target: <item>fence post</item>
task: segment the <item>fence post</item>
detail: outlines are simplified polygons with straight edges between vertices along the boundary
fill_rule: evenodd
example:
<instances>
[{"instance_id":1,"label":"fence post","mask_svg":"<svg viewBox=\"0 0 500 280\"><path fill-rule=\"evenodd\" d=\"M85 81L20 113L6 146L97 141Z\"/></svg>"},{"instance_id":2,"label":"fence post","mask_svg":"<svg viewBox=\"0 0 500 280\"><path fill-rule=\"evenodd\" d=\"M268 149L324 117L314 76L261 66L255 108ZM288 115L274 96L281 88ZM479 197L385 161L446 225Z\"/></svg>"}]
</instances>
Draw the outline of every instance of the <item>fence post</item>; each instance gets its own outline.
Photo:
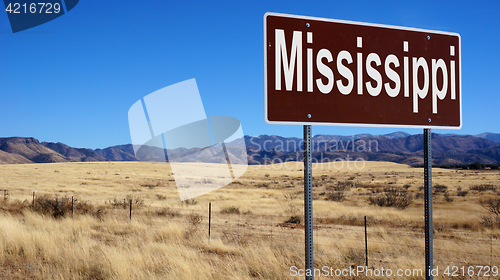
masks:
<instances>
[{"instance_id":1,"label":"fence post","mask_svg":"<svg viewBox=\"0 0 500 280\"><path fill-rule=\"evenodd\" d=\"M35 207L35 193L33 190L33 196L32 205L32 209L36 208Z\"/></svg>"},{"instance_id":2,"label":"fence post","mask_svg":"<svg viewBox=\"0 0 500 280\"><path fill-rule=\"evenodd\" d=\"M240 237L240 222L241 214L242 213L238 214L238 242L239 244L241 240Z\"/></svg>"},{"instance_id":3,"label":"fence post","mask_svg":"<svg viewBox=\"0 0 500 280\"><path fill-rule=\"evenodd\" d=\"M209 202L209 213L208 228L208 236L210 242L211 239L211 202Z\"/></svg>"},{"instance_id":4,"label":"fence post","mask_svg":"<svg viewBox=\"0 0 500 280\"><path fill-rule=\"evenodd\" d=\"M271 238L271 246L270 246L272 249L273 237L273 217L271 214L271 220L270 218L271 224L270 236Z\"/></svg>"},{"instance_id":5,"label":"fence post","mask_svg":"<svg viewBox=\"0 0 500 280\"><path fill-rule=\"evenodd\" d=\"M365 253L366 267L368 267L368 257L367 240L367 220L365 215L364 217L364 222L365 238Z\"/></svg>"},{"instance_id":6,"label":"fence post","mask_svg":"<svg viewBox=\"0 0 500 280\"><path fill-rule=\"evenodd\" d=\"M131 221L132 215L132 199L130 199L130 208L129 217Z\"/></svg>"},{"instance_id":7,"label":"fence post","mask_svg":"<svg viewBox=\"0 0 500 280\"><path fill-rule=\"evenodd\" d=\"M71 207L72 216L73 218L74 210L74 199L72 195L72 200L71 198L72 202Z\"/></svg>"},{"instance_id":8,"label":"fence post","mask_svg":"<svg viewBox=\"0 0 500 280\"><path fill-rule=\"evenodd\" d=\"M4 200L6 200L6 194L7 190L4 190Z\"/></svg>"},{"instance_id":9,"label":"fence post","mask_svg":"<svg viewBox=\"0 0 500 280\"><path fill-rule=\"evenodd\" d=\"M318 232L319 230L319 226L316 231L316 253L318 256L319 252L319 245L318 240L319 242L319 236Z\"/></svg>"}]
</instances>

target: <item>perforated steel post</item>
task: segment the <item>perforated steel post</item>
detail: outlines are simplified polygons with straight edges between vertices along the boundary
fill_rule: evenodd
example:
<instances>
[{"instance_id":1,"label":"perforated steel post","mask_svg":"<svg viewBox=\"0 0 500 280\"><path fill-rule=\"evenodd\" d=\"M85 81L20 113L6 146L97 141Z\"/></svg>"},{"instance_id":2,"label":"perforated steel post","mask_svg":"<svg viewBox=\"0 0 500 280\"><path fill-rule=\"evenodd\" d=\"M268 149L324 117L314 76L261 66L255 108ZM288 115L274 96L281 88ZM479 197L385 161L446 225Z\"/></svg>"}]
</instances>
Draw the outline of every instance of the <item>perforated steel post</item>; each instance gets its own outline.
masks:
<instances>
[{"instance_id":1,"label":"perforated steel post","mask_svg":"<svg viewBox=\"0 0 500 280\"><path fill-rule=\"evenodd\" d=\"M304 125L304 212L305 234L305 263L306 273L307 271L311 272L306 274L305 280L310 280L314 279L313 252L313 204L312 193L312 159L311 136L311 125Z\"/></svg>"},{"instance_id":2,"label":"perforated steel post","mask_svg":"<svg viewBox=\"0 0 500 280\"><path fill-rule=\"evenodd\" d=\"M426 278L428 280L434 279L430 272L432 271L433 267L433 230L432 207L432 166L431 143L431 129L424 129L424 176L425 218L425 256Z\"/></svg>"}]
</instances>

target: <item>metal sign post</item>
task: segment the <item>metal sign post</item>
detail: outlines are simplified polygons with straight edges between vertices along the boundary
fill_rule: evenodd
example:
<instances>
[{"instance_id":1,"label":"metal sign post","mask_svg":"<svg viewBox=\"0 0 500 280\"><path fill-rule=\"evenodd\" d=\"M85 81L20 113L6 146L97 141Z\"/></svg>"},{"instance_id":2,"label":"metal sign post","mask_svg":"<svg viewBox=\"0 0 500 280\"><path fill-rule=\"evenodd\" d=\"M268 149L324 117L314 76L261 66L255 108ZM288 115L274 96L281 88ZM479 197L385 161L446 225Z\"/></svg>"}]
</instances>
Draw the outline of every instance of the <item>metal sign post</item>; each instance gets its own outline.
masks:
<instances>
[{"instance_id":1,"label":"metal sign post","mask_svg":"<svg viewBox=\"0 0 500 280\"><path fill-rule=\"evenodd\" d=\"M313 252L313 214L312 181L312 163L311 130L311 125L303 125L304 133L304 205L305 241L305 270L306 280L314 280Z\"/></svg>"},{"instance_id":2,"label":"metal sign post","mask_svg":"<svg viewBox=\"0 0 500 280\"><path fill-rule=\"evenodd\" d=\"M426 280L432 280L433 278L431 272L433 268L433 230L432 207L432 166L431 143L431 128L424 128L424 178L425 220L425 258L426 276Z\"/></svg>"},{"instance_id":3,"label":"metal sign post","mask_svg":"<svg viewBox=\"0 0 500 280\"><path fill-rule=\"evenodd\" d=\"M426 279L432 279L433 257L432 184L431 128L448 129L460 129L462 125L461 36L457 33L303 16L272 13L265 13L264 18L264 90L264 114L266 122L270 124L304 125L304 209L305 231L305 263L306 279L314 279L313 256L311 125L405 127L424 128L425 234L425 255ZM373 68L372 62L381 61L386 67ZM373 80L379 85L385 82L385 87L372 87ZM334 80L333 72L344 77L340 80ZM374 77L370 72L379 74Z\"/></svg>"}]
</instances>

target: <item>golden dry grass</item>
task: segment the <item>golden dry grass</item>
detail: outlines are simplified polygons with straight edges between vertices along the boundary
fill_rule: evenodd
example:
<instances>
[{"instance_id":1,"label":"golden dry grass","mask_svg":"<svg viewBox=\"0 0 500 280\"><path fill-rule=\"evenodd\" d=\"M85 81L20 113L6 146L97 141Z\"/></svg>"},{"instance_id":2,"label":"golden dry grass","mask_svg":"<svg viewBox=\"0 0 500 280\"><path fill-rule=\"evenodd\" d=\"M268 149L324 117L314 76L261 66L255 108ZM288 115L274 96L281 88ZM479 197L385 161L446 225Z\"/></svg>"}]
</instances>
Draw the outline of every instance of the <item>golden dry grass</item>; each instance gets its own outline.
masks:
<instances>
[{"instance_id":1,"label":"golden dry grass","mask_svg":"<svg viewBox=\"0 0 500 280\"><path fill-rule=\"evenodd\" d=\"M78 215L56 219L31 212L28 205L19 215L0 211L0 278L13 279L296 279L290 275L290 266L304 267L303 230L300 225L282 224L292 215L301 215L303 202L303 167L301 162L270 166L250 166L244 176L228 186L197 198L190 203L181 203L168 164L127 162L101 162L97 163L72 163L0 165L0 189L8 191L8 199L1 202L1 209L7 209L25 201L29 206L34 190L38 196L76 197L81 201L88 201L93 207L94 215ZM389 186L399 188L410 184L408 191L415 196L423 184L423 169L385 162L343 162L344 166L330 164L315 164L313 168L315 233L315 265L342 268L364 264L364 240L363 215L368 217L368 231L370 268L422 268L424 251L423 224L423 199L417 198L404 210L370 205L366 199ZM446 185L452 202L446 202L443 193L434 194L435 263L441 267L449 265L499 265L500 255L499 229L481 226L481 218L490 214L477 202L482 198L500 196L494 191L469 191L466 196L458 196L458 190L464 191L477 184L492 184L500 187L500 172L491 170L478 171L437 169L433 169L433 183ZM357 185L346 191L346 198L342 203L324 199L332 187L343 181L351 181ZM128 220L128 210L117 204L134 198L133 219ZM207 237L208 203L212 203L212 233L210 242ZM226 211L235 208L240 212Z\"/></svg>"}]
</instances>

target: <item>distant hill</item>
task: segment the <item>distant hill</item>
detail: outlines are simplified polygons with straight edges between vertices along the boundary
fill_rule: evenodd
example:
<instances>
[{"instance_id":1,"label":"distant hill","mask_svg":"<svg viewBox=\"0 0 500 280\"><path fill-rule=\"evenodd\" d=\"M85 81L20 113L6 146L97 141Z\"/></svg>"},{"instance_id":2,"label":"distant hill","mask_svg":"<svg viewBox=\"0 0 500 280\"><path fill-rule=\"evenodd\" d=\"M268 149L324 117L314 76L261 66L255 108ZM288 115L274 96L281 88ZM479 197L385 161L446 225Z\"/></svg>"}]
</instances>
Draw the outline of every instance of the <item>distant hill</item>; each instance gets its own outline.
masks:
<instances>
[{"instance_id":1,"label":"distant hill","mask_svg":"<svg viewBox=\"0 0 500 280\"><path fill-rule=\"evenodd\" d=\"M20 155L16 154L10 153L0 150L0 164L16 164L31 163L33 162L24 157Z\"/></svg>"},{"instance_id":2,"label":"distant hill","mask_svg":"<svg viewBox=\"0 0 500 280\"><path fill-rule=\"evenodd\" d=\"M361 159L373 161L387 161L413 165L423 165L423 134L409 135L399 134L375 136L366 134L362 136L315 135L312 139L313 158L318 162L332 161L336 159ZM432 147L433 163L438 165L467 164L477 162L485 164L499 163L500 159L495 154L500 143L496 143L490 140L469 135L455 135L443 136L439 134L432 134ZM303 160L301 138L285 138L276 136L261 135L257 137L245 136L250 163L257 164L295 160Z\"/></svg>"},{"instance_id":3,"label":"distant hill","mask_svg":"<svg viewBox=\"0 0 500 280\"><path fill-rule=\"evenodd\" d=\"M423 165L423 134L410 135L403 132L395 132L383 135L359 134L350 136L330 135L315 135L312 139L314 160L318 162L332 161L342 159L360 159L374 161L386 161L414 165ZM160 162L166 160L165 150L160 148L143 146L136 157L132 144L112 146L102 149L75 148L62 143L40 142L36 139L31 137L9 137L0 139L0 164L44 163L57 162L121 161L149 161ZM432 134L432 147L433 163L440 165L467 164L478 162L485 164L500 163L500 141L495 141L500 134L490 133L483 133L478 135ZM303 161L302 147L303 143L301 138L293 137L284 137L273 135L261 135L256 137L244 136L249 164L258 164L289 161ZM210 151L199 148L181 148L169 151L170 156L181 157L186 161L194 161L217 162L218 155L214 155ZM232 155L244 153L229 142L227 146L230 159Z\"/></svg>"},{"instance_id":4,"label":"distant hill","mask_svg":"<svg viewBox=\"0 0 500 280\"><path fill-rule=\"evenodd\" d=\"M58 153L64 157L68 161L73 161L71 162L80 161L84 162L91 161L102 161L107 160L101 156L95 151L91 149L79 148L74 148L60 142L56 143L46 142L42 142L41 144L46 147Z\"/></svg>"},{"instance_id":5,"label":"distant hill","mask_svg":"<svg viewBox=\"0 0 500 280\"><path fill-rule=\"evenodd\" d=\"M407 134L409 133L398 131L400 132L396 132L388 134L381 135L381 136L386 138L393 139L402 138L410 136L410 134Z\"/></svg>"},{"instance_id":6,"label":"distant hill","mask_svg":"<svg viewBox=\"0 0 500 280\"><path fill-rule=\"evenodd\" d=\"M97 149L96 148L95 153L106 160L115 161L137 161L138 159L134 156L134 152L133 147L130 143L126 145L121 145L110 147L103 149Z\"/></svg>"},{"instance_id":7,"label":"distant hill","mask_svg":"<svg viewBox=\"0 0 500 280\"><path fill-rule=\"evenodd\" d=\"M438 134L432 134L432 153L464 153L470 150L490 148L498 145L488 139L478 138L470 135L442 136ZM423 134L417 134L401 138L389 139L382 137L363 138L364 141L376 140L378 143L378 150L384 152L400 152L414 153L423 152Z\"/></svg>"},{"instance_id":8,"label":"distant hill","mask_svg":"<svg viewBox=\"0 0 500 280\"><path fill-rule=\"evenodd\" d=\"M17 137L10 137L8 138L0 138L0 150L12 154L16 155L21 156L30 162L40 163L47 162L62 162L67 161L65 157L51 149L46 147L40 143L37 139L30 137L31 138Z\"/></svg>"},{"instance_id":9,"label":"distant hill","mask_svg":"<svg viewBox=\"0 0 500 280\"><path fill-rule=\"evenodd\" d=\"M42 163L65 162L77 162L100 161L108 160L107 158L102 156L97 152L91 149L79 148L74 148L62 143L40 142L36 139L31 137L11 137L7 138L0 138L0 164L17 163Z\"/></svg>"},{"instance_id":10,"label":"distant hill","mask_svg":"<svg viewBox=\"0 0 500 280\"><path fill-rule=\"evenodd\" d=\"M498 163L500 163L500 145L498 146L486 149L480 149L472 150L468 151L465 155L468 157L472 157L476 156L481 159L485 158L485 160L465 160L463 161L472 162L483 162L487 159L492 159Z\"/></svg>"},{"instance_id":11,"label":"distant hill","mask_svg":"<svg viewBox=\"0 0 500 280\"><path fill-rule=\"evenodd\" d=\"M474 136L481 138L484 138L490 140L494 142L500 143L500 134L487 132L486 133L482 133Z\"/></svg>"}]
</instances>

